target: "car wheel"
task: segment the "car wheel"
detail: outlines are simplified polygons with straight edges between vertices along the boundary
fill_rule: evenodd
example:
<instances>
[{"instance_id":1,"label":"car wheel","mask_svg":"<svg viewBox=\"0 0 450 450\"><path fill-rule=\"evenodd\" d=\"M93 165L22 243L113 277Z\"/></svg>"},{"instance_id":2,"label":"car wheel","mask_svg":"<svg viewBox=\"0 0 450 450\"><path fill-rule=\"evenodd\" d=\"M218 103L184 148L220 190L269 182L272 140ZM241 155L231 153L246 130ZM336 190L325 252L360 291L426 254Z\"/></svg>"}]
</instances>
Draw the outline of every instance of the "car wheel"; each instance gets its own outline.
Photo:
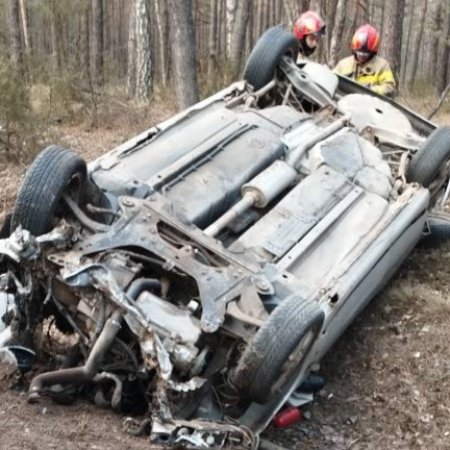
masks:
<instances>
[{"instance_id":1,"label":"car wheel","mask_svg":"<svg viewBox=\"0 0 450 450\"><path fill-rule=\"evenodd\" d=\"M8 214L5 219L3 224L0 230L0 239L4 239L9 237L10 233L11 225L11 214Z\"/></svg>"},{"instance_id":2,"label":"car wheel","mask_svg":"<svg viewBox=\"0 0 450 450\"><path fill-rule=\"evenodd\" d=\"M253 86L255 90L259 90L273 79L277 66L284 55L288 55L296 59L298 52L298 42L295 36L280 27L272 27L265 32L260 38L248 58L244 72L244 79Z\"/></svg>"},{"instance_id":3,"label":"car wheel","mask_svg":"<svg viewBox=\"0 0 450 450\"><path fill-rule=\"evenodd\" d=\"M50 146L43 150L34 161L29 168L20 189L13 211L11 219L11 233L19 224L36 236L50 231L54 225L55 218L62 213L62 197L67 193L78 203L82 201L87 175L86 162L73 152L57 146Z\"/></svg>"},{"instance_id":4,"label":"car wheel","mask_svg":"<svg viewBox=\"0 0 450 450\"><path fill-rule=\"evenodd\" d=\"M413 156L408 166L406 174L409 182L416 182L421 184L425 187L435 192L439 189L448 177L449 173L450 151L450 127L442 127L434 130L429 136L422 147ZM440 186L432 186L435 182Z\"/></svg>"},{"instance_id":5,"label":"car wheel","mask_svg":"<svg viewBox=\"0 0 450 450\"><path fill-rule=\"evenodd\" d=\"M305 358L320 331L324 318L324 313L316 303L307 302L296 296L291 296L279 305L257 332L252 341L242 355L232 376L231 380L233 384L245 398L261 403L265 403L278 395L293 382L300 369Z\"/></svg>"},{"instance_id":6,"label":"car wheel","mask_svg":"<svg viewBox=\"0 0 450 450\"><path fill-rule=\"evenodd\" d=\"M449 242L450 238L450 213L442 211L433 210L429 214L427 218L428 230L430 232L423 236L419 242L419 246L425 248L430 248L437 247L446 241Z\"/></svg>"}]
</instances>

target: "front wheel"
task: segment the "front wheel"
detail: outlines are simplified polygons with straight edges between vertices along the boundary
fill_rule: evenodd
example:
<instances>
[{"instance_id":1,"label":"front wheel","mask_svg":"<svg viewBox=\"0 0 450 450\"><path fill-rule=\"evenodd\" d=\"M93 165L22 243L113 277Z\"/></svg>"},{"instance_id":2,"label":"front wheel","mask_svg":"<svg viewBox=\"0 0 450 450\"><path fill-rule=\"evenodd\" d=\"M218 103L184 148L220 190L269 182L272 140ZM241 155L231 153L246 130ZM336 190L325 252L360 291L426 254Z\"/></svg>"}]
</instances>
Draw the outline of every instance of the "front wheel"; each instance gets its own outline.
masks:
<instances>
[{"instance_id":1,"label":"front wheel","mask_svg":"<svg viewBox=\"0 0 450 450\"><path fill-rule=\"evenodd\" d=\"M449 174L450 158L450 127L442 127L434 130L429 136L422 147L412 157L407 169L406 175L408 182L416 182L431 190L432 194L434 194L439 190L448 178Z\"/></svg>"},{"instance_id":2,"label":"front wheel","mask_svg":"<svg viewBox=\"0 0 450 450\"><path fill-rule=\"evenodd\" d=\"M423 248L438 248L444 243L450 242L450 213L444 211L436 210L431 210L427 218L428 233L423 236L418 245Z\"/></svg>"},{"instance_id":3,"label":"front wheel","mask_svg":"<svg viewBox=\"0 0 450 450\"><path fill-rule=\"evenodd\" d=\"M20 225L31 233L36 236L43 234L51 230L55 224L55 220L63 213L63 197L66 193L78 203L80 203L84 194L87 176L86 162L72 151L56 146L50 146L43 150L29 167L20 189L13 211L11 219L11 233Z\"/></svg>"},{"instance_id":4,"label":"front wheel","mask_svg":"<svg viewBox=\"0 0 450 450\"><path fill-rule=\"evenodd\" d=\"M297 296L291 296L283 301L272 313L268 319L260 328L242 355L232 375L231 380L233 384L244 397L259 403L266 403L280 394L292 384L321 329L324 319L324 314L317 303L306 301Z\"/></svg>"}]
</instances>

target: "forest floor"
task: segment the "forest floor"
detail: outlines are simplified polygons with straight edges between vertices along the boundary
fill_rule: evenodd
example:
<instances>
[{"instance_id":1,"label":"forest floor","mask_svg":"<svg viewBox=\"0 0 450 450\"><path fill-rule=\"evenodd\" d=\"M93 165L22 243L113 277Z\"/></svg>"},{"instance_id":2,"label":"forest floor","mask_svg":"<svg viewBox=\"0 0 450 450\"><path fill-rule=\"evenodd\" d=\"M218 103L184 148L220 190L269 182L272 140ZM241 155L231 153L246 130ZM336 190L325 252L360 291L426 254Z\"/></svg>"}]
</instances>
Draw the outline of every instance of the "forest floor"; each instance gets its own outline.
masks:
<instances>
[{"instance_id":1,"label":"forest floor","mask_svg":"<svg viewBox=\"0 0 450 450\"><path fill-rule=\"evenodd\" d=\"M269 428L264 436L290 449L374 450L379 449L450 449L450 246L446 244L437 249L416 249L384 290L363 312L323 360L319 373L326 378L326 385L313 402L304 408L304 419L290 428L282 429ZM151 449L147 439L129 436L123 430L121 417L109 411L100 410L89 403L81 400L70 406L60 406L46 400L32 406L25 401L24 393L10 388L10 379L5 370L0 369L0 449L83 449L102 450ZM89 160L167 117L171 112L167 108L142 111L124 121L119 114L114 122L94 129L79 127L60 127L60 143L71 147ZM0 170L0 224L13 204L18 186L25 170L24 166L5 164ZM450 124L449 116L441 116L436 119L442 124Z\"/></svg>"}]
</instances>

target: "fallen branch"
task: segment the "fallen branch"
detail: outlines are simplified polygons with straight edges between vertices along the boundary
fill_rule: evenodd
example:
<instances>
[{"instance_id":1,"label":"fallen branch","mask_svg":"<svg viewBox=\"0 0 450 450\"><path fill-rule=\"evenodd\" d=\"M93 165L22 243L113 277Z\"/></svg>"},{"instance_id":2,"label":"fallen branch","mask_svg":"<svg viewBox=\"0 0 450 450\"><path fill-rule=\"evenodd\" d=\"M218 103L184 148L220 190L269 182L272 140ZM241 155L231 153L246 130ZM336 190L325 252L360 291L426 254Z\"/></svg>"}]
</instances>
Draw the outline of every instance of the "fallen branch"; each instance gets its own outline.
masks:
<instances>
[{"instance_id":1,"label":"fallen branch","mask_svg":"<svg viewBox=\"0 0 450 450\"><path fill-rule=\"evenodd\" d=\"M443 103L446 99L450 91L450 82L442 93L440 97L439 101L435 108L431 111L427 118L430 119L435 115L442 105Z\"/></svg>"}]
</instances>

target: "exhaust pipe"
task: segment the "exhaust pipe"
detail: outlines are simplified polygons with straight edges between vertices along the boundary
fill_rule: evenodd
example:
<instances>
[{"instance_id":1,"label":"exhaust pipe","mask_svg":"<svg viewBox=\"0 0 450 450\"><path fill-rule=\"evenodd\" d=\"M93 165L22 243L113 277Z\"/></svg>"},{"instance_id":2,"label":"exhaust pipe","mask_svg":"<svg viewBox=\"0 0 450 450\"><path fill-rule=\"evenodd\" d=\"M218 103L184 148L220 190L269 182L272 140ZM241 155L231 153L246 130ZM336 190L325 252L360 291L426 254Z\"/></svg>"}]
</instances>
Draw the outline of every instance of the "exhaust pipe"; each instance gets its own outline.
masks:
<instances>
[{"instance_id":1,"label":"exhaust pipe","mask_svg":"<svg viewBox=\"0 0 450 450\"><path fill-rule=\"evenodd\" d=\"M49 386L56 384L67 384L72 383L79 384L91 381L97 373L101 366L105 352L108 350L121 327L121 317L120 312L116 311L106 322L102 331L94 345L84 366L54 371L41 374L32 379L29 389L27 399L30 402L36 401L40 397L42 390Z\"/></svg>"}]
</instances>

